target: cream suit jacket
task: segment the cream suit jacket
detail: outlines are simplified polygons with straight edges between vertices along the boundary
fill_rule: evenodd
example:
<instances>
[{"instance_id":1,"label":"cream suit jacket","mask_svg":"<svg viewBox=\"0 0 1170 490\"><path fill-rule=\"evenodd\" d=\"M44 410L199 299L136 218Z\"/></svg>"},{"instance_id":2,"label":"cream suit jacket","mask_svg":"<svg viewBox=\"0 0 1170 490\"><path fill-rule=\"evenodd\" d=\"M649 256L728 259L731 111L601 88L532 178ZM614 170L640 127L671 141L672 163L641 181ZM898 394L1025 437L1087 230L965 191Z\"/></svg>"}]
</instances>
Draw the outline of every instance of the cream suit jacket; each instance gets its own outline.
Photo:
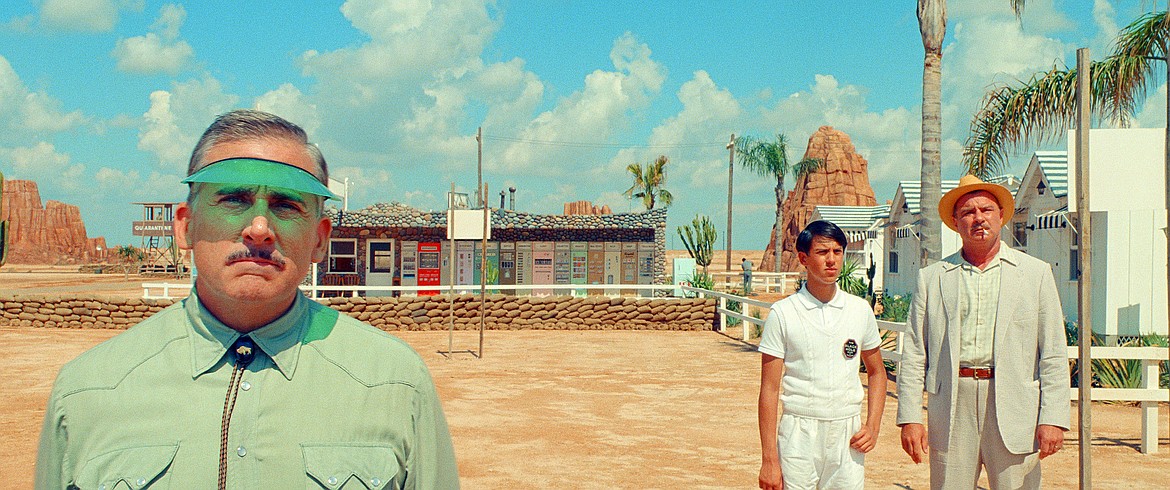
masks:
<instances>
[{"instance_id":1,"label":"cream suit jacket","mask_svg":"<svg viewBox=\"0 0 1170 490\"><path fill-rule=\"evenodd\" d=\"M1062 311L1051 268L1047 263L1011 248L1001 242L1001 283L993 343L995 407L1000 433L1008 450L1018 455L1036 451L1035 430L1039 423L1068 429L1070 420L1070 375ZM922 423L923 391L930 393L927 426L930 445L943 451L947 448L950 422L953 417L959 362L961 271L962 256L956 253L921 270L909 315L909 330L897 376L898 409L897 424Z\"/></svg>"}]
</instances>

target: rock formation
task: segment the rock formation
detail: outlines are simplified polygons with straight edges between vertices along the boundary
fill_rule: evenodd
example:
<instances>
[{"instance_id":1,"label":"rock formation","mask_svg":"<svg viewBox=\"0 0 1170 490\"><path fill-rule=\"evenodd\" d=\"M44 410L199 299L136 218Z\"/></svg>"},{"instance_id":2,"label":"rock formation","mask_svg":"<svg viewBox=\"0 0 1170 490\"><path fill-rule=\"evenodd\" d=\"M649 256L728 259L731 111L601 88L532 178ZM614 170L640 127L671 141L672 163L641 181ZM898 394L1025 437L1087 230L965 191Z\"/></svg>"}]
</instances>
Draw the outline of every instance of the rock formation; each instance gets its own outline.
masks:
<instances>
[{"instance_id":1,"label":"rock formation","mask_svg":"<svg viewBox=\"0 0 1170 490\"><path fill-rule=\"evenodd\" d=\"M3 189L1 220L7 220L9 224L8 237L9 241L8 262L28 264L71 264L91 262L103 259L107 250L104 237L88 238L77 206L51 200L42 205L37 183L26 180L7 180Z\"/></svg>"},{"instance_id":2,"label":"rock formation","mask_svg":"<svg viewBox=\"0 0 1170 490\"><path fill-rule=\"evenodd\" d=\"M819 159L824 163L814 171L797 178L783 205L783 223L780 237L782 246L781 271L799 271L803 270L797 258L795 248L796 237L807 224L817 205L855 206L876 206L876 199L868 178L868 162L857 152L848 135L829 126L821 126L810 138L804 157ZM768 271L773 270L775 243L770 240L759 270Z\"/></svg>"},{"instance_id":3,"label":"rock formation","mask_svg":"<svg viewBox=\"0 0 1170 490\"><path fill-rule=\"evenodd\" d=\"M589 201L583 200L564 204L564 215L605 215L613 213L607 204L600 207L594 205Z\"/></svg>"}]
</instances>

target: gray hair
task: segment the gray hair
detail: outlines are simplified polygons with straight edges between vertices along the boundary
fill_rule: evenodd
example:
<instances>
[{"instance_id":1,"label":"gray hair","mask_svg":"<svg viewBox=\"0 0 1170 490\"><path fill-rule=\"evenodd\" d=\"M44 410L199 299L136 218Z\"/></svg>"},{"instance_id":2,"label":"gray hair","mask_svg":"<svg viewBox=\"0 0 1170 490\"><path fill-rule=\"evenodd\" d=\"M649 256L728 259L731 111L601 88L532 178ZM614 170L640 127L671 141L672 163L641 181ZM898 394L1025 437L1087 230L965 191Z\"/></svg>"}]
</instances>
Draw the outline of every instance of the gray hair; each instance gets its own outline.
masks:
<instances>
[{"instance_id":1,"label":"gray hair","mask_svg":"<svg viewBox=\"0 0 1170 490\"><path fill-rule=\"evenodd\" d=\"M310 158L316 163L318 171L313 173L323 184L328 185L328 170L326 161L320 149L314 144L309 142L306 132L299 126L271 113L247 109L237 109L218 116L202 135L192 152L187 171L188 176L206 164L203 160L210 148L217 144L236 141L247 141L274 138L287 139L303 144Z\"/></svg>"},{"instance_id":2,"label":"gray hair","mask_svg":"<svg viewBox=\"0 0 1170 490\"><path fill-rule=\"evenodd\" d=\"M196 145L189 160L187 175L190 176L207 163L203 161L208 151L217 144L238 141L250 141L268 139L284 139L294 141L304 145L307 154L316 163L317 171L312 173L320 182L328 186L328 169L326 161L318 146L308 141L307 133L297 125L273 114L257 110L245 109L236 109L218 116L202 135ZM191 204L201 185L192 184L186 201ZM314 199L318 216L323 212L324 198Z\"/></svg>"}]
</instances>

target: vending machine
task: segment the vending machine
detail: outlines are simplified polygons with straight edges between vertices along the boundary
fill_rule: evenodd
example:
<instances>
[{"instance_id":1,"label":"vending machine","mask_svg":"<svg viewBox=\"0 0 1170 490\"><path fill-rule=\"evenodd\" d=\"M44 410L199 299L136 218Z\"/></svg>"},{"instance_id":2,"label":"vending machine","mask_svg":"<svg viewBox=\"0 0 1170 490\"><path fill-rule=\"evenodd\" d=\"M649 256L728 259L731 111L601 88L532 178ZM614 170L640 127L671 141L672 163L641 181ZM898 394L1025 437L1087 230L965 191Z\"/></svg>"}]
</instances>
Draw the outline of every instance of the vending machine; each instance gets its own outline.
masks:
<instances>
[{"instance_id":1,"label":"vending machine","mask_svg":"<svg viewBox=\"0 0 1170 490\"><path fill-rule=\"evenodd\" d=\"M605 284L605 257L604 242L587 242L587 284L596 285ZM599 289L589 289L589 295L600 295L604 292Z\"/></svg>"},{"instance_id":2,"label":"vending machine","mask_svg":"<svg viewBox=\"0 0 1170 490\"><path fill-rule=\"evenodd\" d=\"M403 241L401 244L401 261L400 265L401 277L400 285L404 286L417 286L418 256L418 241ZM411 290L407 290L402 293L403 295L414 296L418 292Z\"/></svg>"},{"instance_id":3,"label":"vending machine","mask_svg":"<svg viewBox=\"0 0 1170 490\"><path fill-rule=\"evenodd\" d=\"M489 285L500 284L500 261L499 254L500 246L499 242L488 242L486 255L488 276L483 283Z\"/></svg>"},{"instance_id":4,"label":"vending machine","mask_svg":"<svg viewBox=\"0 0 1170 490\"><path fill-rule=\"evenodd\" d=\"M533 284L533 242L529 241L518 241L516 244L516 251L515 270L516 284L527 286ZM519 288L515 291L517 295L531 295L531 288Z\"/></svg>"},{"instance_id":5,"label":"vending machine","mask_svg":"<svg viewBox=\"0 0 1170 490\"><path fill-rule=\"evenodd\" d=\"M437 286L441 285L442 248L440 242L418 242L418 267L417 278L418 286ZM440 292L436 289L429 289L427 290L421 290L417 293L423 296L436 295Z\"/></svg>"},{"instance_id":6,"label":"vending machine","mask_svg":"<svg viewBox=\"0 0 1170 490\"><path fill-rule=\"evenodd\" d=\"M456 279L455 284L460 285L470 285L474 283L474 272L478 271L473 267L478 261L475 256L475 250L477 243L469 240L456 242Z\"/></svg>"},{"instance_id":7,"label":"vending machine","mask_svg":"<svg viewBox=\"0 0 1170 490\"><path fill-rule=\"evenodd\" d=\"M554 284L561 285L567 285L571 284L571 254L569 242L556 242L554 246ZM554 291L554 295L569 295L571 290L565 289L558 289Z\"/></svg>"},{"instance_id":8,"label":"vending machine","mask_svg":"<svg viewBox=\"0 0 1170 490\"><path fill-rule=\"evenodd\" d=\"M453 276L452 265L451 249L448 241L443 241L441 242L437 242L439 246L440 270L440 285L448 285L452 284L452 274Z\"/></svg>"},{"instance_id":9,"label":"vending machine","mask_svg":"<svg viewBox=\"0 0 1170 490\"><path fill-rule=\"evenodd\" d=\"M570 242L570 249L571 257L570 284L588 284L588 242ZM585 296L585 289L578 289L573 291L574 296Z\"/></svg>"},{"instance_id":10,"label":"vending machine","mask_svg":"<svg viewBox=\"0 0 1170 490\"><path fill-rule=\"evenodd\" d=\"M515 242L508 241L499 243L499 285L516 285L516 273L515 269L516 259ZM510 289L500 290L505 294L514 295L516 290Z\"/></svg>"},{"instance_id":11,"label":"vending machine","mask_svg":"<svg viewBox=\"0 0 1170 490\"><path fill-rule=\"evenodd\" d=\"M637 242L623 242L621 252L621 284L638 284L638 265L637 261L638 247ZM625 289L621 290L621 295L633 295L638 290L632 289Z\"/></svg>"},{"instance_id":12,"label":"vending machine","mask_svg":"<svg viewBox=\"0 0 1170 490\"><path fill-rule=\"evenodd\" d=\"M654 262L655 242L638 242L637 249L638 279L637 283L641 285L649 285L654 284ZM654 295L652 290L640 290L639 296L650 297Z\"/></svg>"},{"instance_id":13,"label":"vending machine","mask_svg":"<svg viewBox=\"0 0 1170 490\"><path fill-rule=\"evenodd\" d=\"M555 268L554 264L555 254L555 247L553 242L533 242L533 251L532 284L537 285L549 285L554 283L555 277ZM543 288L533 289L533 294L537 296L548 296L552 294L553 289Z\"/></svg>"},{"instance_id":14,"label":"vending machine","mask_svg":"<svg viewBox=\"0 0 1170 490\"><path fill-rule=\"evenodd\" d=\"M605 249L604 256L604 277L603 284L621 284L621 242L604 242ZM616 296L620 294L617 289L606 289L604 294Z\"/></svg>"}]
</instances>

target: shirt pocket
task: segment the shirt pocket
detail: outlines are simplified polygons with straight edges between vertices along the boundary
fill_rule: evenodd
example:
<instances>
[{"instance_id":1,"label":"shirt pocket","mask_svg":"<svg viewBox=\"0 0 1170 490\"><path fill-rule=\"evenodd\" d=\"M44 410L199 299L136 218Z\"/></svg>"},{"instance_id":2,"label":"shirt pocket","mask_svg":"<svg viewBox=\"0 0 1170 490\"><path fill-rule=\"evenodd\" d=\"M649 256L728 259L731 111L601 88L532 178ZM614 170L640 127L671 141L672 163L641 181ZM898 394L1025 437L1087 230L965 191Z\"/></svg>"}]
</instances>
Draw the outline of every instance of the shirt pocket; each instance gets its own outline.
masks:
<instances>
[{"instance_id":1,"label":"shirt pocket","mask_svg":"<svg viewBox=\"0 0 1170 490\"><path fill-rule=\"evenodd\" d=\"M320 488L335 489L363 489L374 490L399 488L398 477L400 470L400 463L393 447L384 445L364 444L302 444L302 449L306 473Z\"/></svg>"},{"instance_id":2,"label":"shirt pocket","mask_svg":"<svg viewBox=\"0 0 1170 490\"><path fill-rule=\"evenodd\" d=\"M82 465L75 478L74 487L85 490L137 490L149 488L154 489L170 487L167 471L170 467L178 450L178 444L146 446L128 448L111 451L91 458Z\"/></svg>"}]
</instances>

